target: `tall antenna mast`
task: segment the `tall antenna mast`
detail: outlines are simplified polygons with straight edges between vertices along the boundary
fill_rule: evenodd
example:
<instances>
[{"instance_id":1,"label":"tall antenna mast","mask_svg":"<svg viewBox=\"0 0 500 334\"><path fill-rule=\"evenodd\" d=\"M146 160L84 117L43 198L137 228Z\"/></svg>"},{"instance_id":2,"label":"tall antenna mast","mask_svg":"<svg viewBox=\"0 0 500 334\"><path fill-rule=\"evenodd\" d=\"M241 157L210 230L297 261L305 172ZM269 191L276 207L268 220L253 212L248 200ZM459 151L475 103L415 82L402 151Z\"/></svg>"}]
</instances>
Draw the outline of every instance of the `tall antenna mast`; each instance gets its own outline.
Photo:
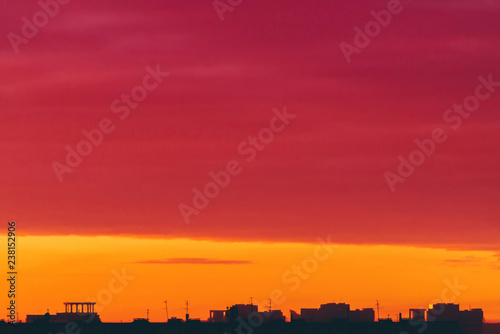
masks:
<instances>
[{"instance_id":1,"label":"tall antenna mast","mask_svg":"<svg viewBox=\"0 0 500 334\"><path fill-rule=\"evenodd\" d=\"M167 321L168 323L168 317L169 319L168 313L168 309L167 300L164 301L165 305L166 313Z\"/></svg>"},{"instance_id":2,"label":"tall antenna mast","mask_svg":"<svg viewBox=\"0 0 500 334\"><path fill-rule=\"evenodd\" d=\"M379 308L379 302L377 299L376 303L377 309L377 317L378 321L380 321Z\"/></svg>"},{"instance_id":3,"label":"tall antenna mast","mask_svg":"<svg viewBox=\"0 0 500 334\"><path fill-rule=\"evenodd\" d=\"M189 304L187 299L186 301L186 322L188 321L189 317Z\"/></svg>"},{"instance_id":4,"label":"tall antenna mast","mask_svg":"<svg viewBox=\"0 0 500 334\"><path fill-rule=\"evenodd\" d=\"M272 313L272 301L273 300L269 299L269 313Z\"/></svg>"},{"instance_id":5,"label":"tall antenna mast","mask_svg":"<svg viewBox=\"0 0 500 334\"><path fill-rule=\"evenodd\" d=\"M147 309L147 320L149 320L149 309Z\"/></svg>"}]
</instances>

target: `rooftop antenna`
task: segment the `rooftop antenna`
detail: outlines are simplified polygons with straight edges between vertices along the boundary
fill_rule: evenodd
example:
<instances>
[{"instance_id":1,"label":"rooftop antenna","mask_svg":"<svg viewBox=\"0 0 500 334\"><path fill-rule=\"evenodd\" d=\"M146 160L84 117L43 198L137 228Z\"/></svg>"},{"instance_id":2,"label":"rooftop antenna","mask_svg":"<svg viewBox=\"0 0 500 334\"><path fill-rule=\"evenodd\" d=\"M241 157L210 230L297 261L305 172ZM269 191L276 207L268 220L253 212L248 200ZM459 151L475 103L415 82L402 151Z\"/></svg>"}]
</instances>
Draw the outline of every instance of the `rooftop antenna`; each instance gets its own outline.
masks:
<instances>
[{"instance_id":1,"label":"rooftop antenna","mask_svg":"<svg viewBox=\"0 0 500 334\"><path fill-rule=\"evenodd\" d=\"M269 302L269 313L272 313L272 301L270 297Z\"/></svg>"},{"instance_id":2,"label":"rooftop antenna","mask_svg":"<svg viewBox=\"0 0 500 334\"><path fill-rule=\"evenodd\" d=\"M149 309L147 309L147 320L149 320Z\"/></svg>"},{"instance_id":3,"label":"rooftop antenna","mask_svg":"<svg viewBox=\"0 0 500 334\"><path fill-rule=\"evenodd\" d=\"M253 307L253 297L250 297L251 304Z\"/></svg>"},{"instance_id":4,"label":"rooftop antenna","mask_svg":"<svg viewBox=\"0 0 500 334\"><path fill-rule=\"evenodd\" d=\"M377 299L376 303L377 309L377 317L378 321L380 321L379 308L379 302Z\"/></svg>"},{"instance_id":5,"label":"rooftop antenna","mask_svg":"<svg viewBox=\"0 0 500 334\"><path fill-rule=\"evenodd\" d=\"M166 311L167 323L168 321L168 317L169 319L168 313L168 309L167 300L164 301L165 305L165 309Z\"/></svg>"}]
</instances>

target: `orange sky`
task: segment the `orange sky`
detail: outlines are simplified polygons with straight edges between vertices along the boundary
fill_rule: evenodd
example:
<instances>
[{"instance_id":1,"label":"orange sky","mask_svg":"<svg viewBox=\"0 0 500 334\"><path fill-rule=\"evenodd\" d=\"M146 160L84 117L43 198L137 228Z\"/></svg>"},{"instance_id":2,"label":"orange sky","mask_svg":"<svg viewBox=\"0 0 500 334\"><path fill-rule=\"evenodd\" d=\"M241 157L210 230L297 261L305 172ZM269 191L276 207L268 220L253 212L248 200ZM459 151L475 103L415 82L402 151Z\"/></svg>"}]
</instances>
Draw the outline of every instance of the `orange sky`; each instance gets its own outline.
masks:
<instances>
[{"instance_id":1,"label":"orange sky","mask_svg":"<svg viewBox=\"0 0 500 334\"><path fill-rule=\"evenodd\" d=\"M210 309L222 309L236 303L248 303L251 297L263 308L272 294L275 305L289 317L289 308L299 311L300 307L317 307L321 302L349 302L352 308L373 307L378 298L382 307L380 315L394 317L399 312L406 314L409 307L424 307L443 296L467 309L469 304L473 307L483 307L487 321L499 321L500 272L497 257L492 251L456 251L440 249L388 246L331 245L320 250L318 244L290 243L250 243L199 241L183 239L143 239L118 237L30 236L20 238L18 242L19 275L18 282L18 309L22 320L26 314L41 314L46 310L63 312L63 301L87 301L91 298L97 299L100 314L104 321L130 321L135 317L145 317L149 307L151 321L165 321L163 300L168 299L169 316L184 317L184 300L189 300L191 317L206 319ZM136 277L123 283L113 280L112 270ZM445 280L459 283L458 295L444 290L447 286ZM294 265L302 267L302 279L291 271Z\"/></svg>"}]
</instances>

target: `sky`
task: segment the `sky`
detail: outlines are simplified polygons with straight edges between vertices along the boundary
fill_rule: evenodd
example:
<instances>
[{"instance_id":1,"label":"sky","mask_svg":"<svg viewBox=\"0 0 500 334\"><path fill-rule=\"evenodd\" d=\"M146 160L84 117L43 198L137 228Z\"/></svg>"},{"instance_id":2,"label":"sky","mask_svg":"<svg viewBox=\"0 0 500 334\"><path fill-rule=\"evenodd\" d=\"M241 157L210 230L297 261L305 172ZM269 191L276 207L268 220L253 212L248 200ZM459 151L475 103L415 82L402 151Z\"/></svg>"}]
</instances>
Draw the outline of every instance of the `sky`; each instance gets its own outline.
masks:
<instances>
[{"instance_id":1,"label":"sky","mask_svg":"<svg viewBox=\"0 0 500 334\"><path fill-rule=\"evenodd\" d=\"M403 0L389 23L347 60L340 43L355 45L356 27L363 29L390 1L244 1L221 14L211 1L70 1L65 4L31 37L23 36L23 25L42 9L36 1L0 3L0 102L2 107L0 141L0 209L4 221L16 220L19 240L21 315L56 309L66 300L92 298L113 278L110 272L126 266L137 278L100 312L106 321L130 320L149 307L158 309L152 319L161 320L162 301L168 298L181 317L184 300L189 298L195 317L207 318L209 309L248 301L250 296L265 300L276 285L286 291L283 311L340 299L360 307L372 307L376 299L384 300L389 313L405 312L410 307L425 307L445 289L444 280L464 281L468 287L457 299L464 306L484 307L487 320L500 321L499 260L499 116L500 88L480 89L491 94L455 128L444 119L448 109L476 94L482 78L500 82L498 1ZM314 253L318 238L328 237L343 253L323 261L301 288L291 292L281 278L283 271ZM403 181L390 186L386 172L397 174L401 156L408 160L418 141L428 140L440 128L447 138ZM233 162L239 167L224 188L197 209L192 198ZM67 163L67 152L86 139L83 131L106 128L98 144L72 168ZM250 141L273 124L283 127L250 156ZM127 105L119 99L148 86L144 99ZM23 39L23 43L12 43L13 33ZM54 164L67 168L59 177ZM51 287L62 287L59 294L49 293ZM275 120L286 111L291 119ZM160 293L143 289L154 284ZM211 278L202 284L197 278L201 275Z\"/></svg>"}]
</instances>

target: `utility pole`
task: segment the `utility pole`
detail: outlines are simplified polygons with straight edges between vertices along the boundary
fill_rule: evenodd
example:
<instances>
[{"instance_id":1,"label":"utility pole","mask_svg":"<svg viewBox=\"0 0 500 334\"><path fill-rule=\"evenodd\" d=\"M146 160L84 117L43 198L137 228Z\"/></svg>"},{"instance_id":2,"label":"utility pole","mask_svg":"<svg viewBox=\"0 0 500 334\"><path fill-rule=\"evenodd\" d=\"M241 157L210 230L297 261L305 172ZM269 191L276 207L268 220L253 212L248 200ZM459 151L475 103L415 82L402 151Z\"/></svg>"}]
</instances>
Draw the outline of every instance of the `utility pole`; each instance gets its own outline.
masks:
<instances>
[{"instance_id":1,"label":"utility pole","mask_svg":"<svg viewBox=\"0 0 500 334\"><path fill-rule=\"evenodd\" d=\"M165 305L166 315L167 321L168 323L168 317L169 319L168 313L168 309L167 300L164 301Z\"/></svg>"},{"instance_id":2,"label":"utility pole","mask_svg":"<svg viewBox=\"0 0 500 334\"><path fill-rule=\"evenodd\" d=\"M376 303L377 309L377 317L378 321L380 321L379 308L379 302L377 299Z\"/></svg>"}]
</instances>

